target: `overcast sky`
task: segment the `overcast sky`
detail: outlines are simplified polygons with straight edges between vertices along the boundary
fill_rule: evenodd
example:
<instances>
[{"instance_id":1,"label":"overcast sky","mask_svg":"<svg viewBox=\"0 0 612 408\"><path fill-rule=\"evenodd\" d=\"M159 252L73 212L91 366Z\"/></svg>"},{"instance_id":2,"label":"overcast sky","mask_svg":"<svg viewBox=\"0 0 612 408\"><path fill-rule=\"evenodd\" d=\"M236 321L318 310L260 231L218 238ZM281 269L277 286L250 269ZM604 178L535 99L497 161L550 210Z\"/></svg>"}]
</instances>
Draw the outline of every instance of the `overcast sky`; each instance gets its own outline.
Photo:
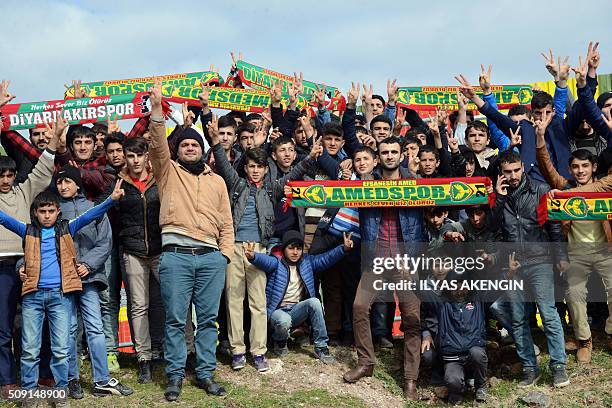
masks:
<instances>
[{"instance_id":1,"label":"overcast sky","mask_svg":"<svg viewBox=\"0 0 612 408\"><path fill-rule=\"evenodd\" d=\"M548 1L516 0L459 2L455 1L391 2L385 4L369 1L214 1L76 1L0 0L0 25L3 37L0 43L0 78L11 79L11 91L18 96L15 103L61 99L65 83L78 78L85 82L207 70L210 64L218 65L224 78L231 64L230 51L243 51L246 61L285 73L304 71L305 79L337 86L346 92L351 80L374 83L376 92L386 95L386 78L398 78L400 85L452 85L454 74L463 73L476 80L480 63L493 64L493 83L525 83L549 79L540 52L552 47L555 53L571 56L571 62L576 64L579 53L584 57L589 40L599 40L602 57L599 73L612 73L611 33L612 2L608 0L582 1Z\"/></svg>"}]
</instances>

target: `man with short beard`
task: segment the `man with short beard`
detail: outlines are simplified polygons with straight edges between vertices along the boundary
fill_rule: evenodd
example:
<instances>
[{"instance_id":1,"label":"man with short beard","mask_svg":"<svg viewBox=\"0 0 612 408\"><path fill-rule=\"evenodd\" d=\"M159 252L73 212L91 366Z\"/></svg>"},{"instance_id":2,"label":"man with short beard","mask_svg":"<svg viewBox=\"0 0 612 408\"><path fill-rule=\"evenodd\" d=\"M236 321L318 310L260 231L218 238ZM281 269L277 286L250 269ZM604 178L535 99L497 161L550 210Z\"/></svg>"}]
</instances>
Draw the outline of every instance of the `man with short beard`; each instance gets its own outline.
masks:
<instances>
[{"instance_id":1,"label":"man with short beard","mask_svg":"<svg viewBox=\"0 0 612 408\"><path fill-rule=\"evenodd\" d=\"M30 141L29 141L16 131L4 131L0 133L0 140L6 152L6 154L14 159L17 165L17 174L15 182L20 183L26 180L32 169L38 161L38 159L47 146L52 136L53 135L46 131L44 126L29 129Z\"/></svg>"},{"instance_id":2,"label":"man with short beard","mask_svg":"<svg viewBox=\"0 0 612 408\"><path fill-rule=\"evenodd\" d=\"M401 243L414 243L411 247L418 252L417 243L426 243L422 209L414 208L385 208L364 208L359 210L362 245L376 247L376 256L393 257L402 251ZM370 307L379 295L372 286L374 277L372 271L364 271L357 292L353 308L353 326L358 359L357 366L344 374L344 380L353 383L366 376L372 376L375 360L374 349L370 327ZM414 292L396 291L398 297L404 335L404 396L414 401L418 398L416 386L420 359L420 303ZM400 140L396 137L389 137L380 142L378 152L379 167L381 180L389 180L416 177L400 165L404 157ZM395 281L414 277L406 271L393 271L391 279Z\"/></svg>"},{"instance_id":3,"label":"man with short beard","mask_svg":"<svg viewBox=\"0 0 612 408\"><path fill-rule=\"evenodd\" d=\"M217 329L215 325L228 262L233 252L234 232L230 203L224 180L213 172L203 159L203 140L196 131L190 128L183 131L176 141L177 151L177 162L172 161L165 133L165 121L162 110L161 80L157 80L150 92L150 100L152 107L150 122L151 141L150 154L153 172L157 180L160 196L160 222L163 254L160 261L159 272L162 297L166 314L165 334L165 350L167 386L165 396L168 401L176 401L181 393L187 355L185 340L185 323L192 295L197 317L197 329L196 343L197 365L195 369L197 384L208 393L217 396L227 395L225 389L213 380L216 358Z\"/></svg>"},{"instance_id":4,"label":"man with short beard","mask_svg":"<svg viewBox=\"0 0 612 408\"><path fill-rule=\"evenodd\" d=\"M503 241L515 243L517 247L517 260L521 265L513 278L524 281L525 289L535 294L535 300L543 322L550 356L550 367L555 388L569 386L569 378L566 372L566 359L563 332L560 317L555 306L553 264L557 263L557 269L562 273L568 269L568 258L563 248L558 244L564 240L560 223L547 221L542 227L539 222L538 207L541 199L550 189L548 185L534 180L526 172L519 154L511 150L507 150L499 156L500 173L496 185L496 200L492 210L492 225L501 225ZM521 290L509 292L512 314L512 323L517 352L523 367L523 378L517 385L522 388L536 384L541 375L534 350L527 314L525 293Z\"/></svg>"}]
</instances>

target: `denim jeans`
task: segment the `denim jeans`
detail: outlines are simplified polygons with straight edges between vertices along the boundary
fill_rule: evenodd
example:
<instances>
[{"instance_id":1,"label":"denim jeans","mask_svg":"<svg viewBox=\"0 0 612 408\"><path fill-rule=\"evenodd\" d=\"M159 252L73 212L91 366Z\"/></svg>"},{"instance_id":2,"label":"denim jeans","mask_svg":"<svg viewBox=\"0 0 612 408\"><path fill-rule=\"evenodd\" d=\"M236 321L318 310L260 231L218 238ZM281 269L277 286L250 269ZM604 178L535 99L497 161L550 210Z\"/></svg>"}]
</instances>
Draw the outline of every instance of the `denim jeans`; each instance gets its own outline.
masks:
<instances>
[{"instance_id":1,"label":"denim jeans","mask_svg":"<svg viewBox=\"0 0 612 408\"><path fill-rule=\"evenodd\" d=\"M506 329L511 337L513 337L512 320L512 316L511 305L506 296L502 296L492 303L489 308L490 312L494 315L495 319L500 323L502 327Z\"/></svg>"},{"instance_id":2,"label":"denim jeans","mask_svg":"<svg viewBox=\"0 0 612 408\"><path fill-rule=\"evenodd\" d=\"M0 264L0 385L12 384L16 383L16 367L15 358L12 349L14 323L18 300L20 295L21 283L15 270L15 262L7 262Z\"/></svg>"},{"instance_id":3,"label":"denim jeans","mask_svg":"<svg viewBox=\"0 0 612 408\"><path fill-rule=\"evenodd\" d=\"M97 284L93 283L83 284L83 291L79 294L75 294L75 300L76 306L80 311L87 340L88 348L92 365L93 377L94 383L106 384L110 379L108 368L105 339L102 322L102 318ZM79 378L79 373L77 349L77 316L75 312L71 320L70 343L69 372L68 379L70 380Z\"/></svg>"},{"instance_id":4,"label":"denim jeans","mask_svg":"<svg viewBox=\"0 0 612 408\"><path fill-rule=\"evenodd\" d=\"M547 341L547 346L550 357L550 366L565 365L566 361L564 334L560 319L555 306L553 268L552 264L527 265L520 268L514 278L518 280L522 279L524 283L524 290L533 293L542 321ZM525 302L523 291L510 291L509 295L511 303L513 333L519 358L523 365L523 370L535 370L537 366L536 357L533 346L533 341L530 331L529 316L530 304Z\"/></svg>"},{"instance_id":5,"label":"denim jeans","mask_svg":"<svg viewBox=\"0 0 612 408\"><path fill-rule=\"evenodd\" d=\"M33 389L37 387L39 372L39 356L42 337L43 320L47 317L49 324L52 356L50 365L57 388L67 388L68 376L70 327L72 317L76 314L74 298L74 294L63 294L60 288L53 289L40 289L24 296L22 300L22 315L23 319L21 369L21 386L26 389Z\"/></svg>"},{"instance_id":6,"label":"denim jeans","mask_svg":"<svg viewBox=\"0 0 612 408\"><path fill-rule=\"evenodd\" d=\"M225 282L225 275L227 264L226 258L218 250L200 255L183 254L171 252L163 252L160 259L159 270L161 293L166 313L164 355L166 362L166 375L168 380L182 379L185 375L184 371L187 355L187 350L185 338L185 325L192 298L196 313L197 323L197 331L195 339L196 359L196 375L198 379L212 378L216 365L216 355L217 331L216 322L220 299Z\"/></svg>"},{"instance_id":7,"label":"denim jeans","mask_svg":"<svg viewBox=\"0 0 612 408\"><path fill-rule=\"evenodd\" d=\"M120 295L122 280L122 272L119 246L114 244L111 253L105 263L105 269L107 276L108 284L108 288L99 292L100 304L103 322L103 328L107 353L118 353L119 343L118 333L119 329L119 323L118 318L120 307Z\"/></svg>"},{"instance_id":8,"label":"denim jeans","mask_svg":"<svg viewBox=\"0 0 612 408\"><path fill-rule=\"evenodd\" d=\"M314 347L327 347L328 339L323 312L321 302L316 298L310 298L293 305L286 306L278 309L273 312L270 317L270 322L272 329L272 336L274 340L280 342L288 339L291 328L298 326L308 319L310 320L314 341Z\"/></svg>"}]
</instances>

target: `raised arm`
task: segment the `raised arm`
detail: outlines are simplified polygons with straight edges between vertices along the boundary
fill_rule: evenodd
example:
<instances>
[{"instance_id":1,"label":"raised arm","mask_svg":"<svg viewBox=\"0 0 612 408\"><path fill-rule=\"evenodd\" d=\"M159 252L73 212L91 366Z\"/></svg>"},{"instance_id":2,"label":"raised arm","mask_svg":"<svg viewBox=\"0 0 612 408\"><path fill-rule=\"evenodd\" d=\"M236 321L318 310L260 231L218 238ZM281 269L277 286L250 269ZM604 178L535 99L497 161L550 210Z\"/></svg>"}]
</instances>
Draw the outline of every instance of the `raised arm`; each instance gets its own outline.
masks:
<instances>
[{"instance_id":1,"label":"raised arm","mask_svg":"<svg viewBox=\"0 0 612 408\"><path fill-rule=\"evenodd\" d=\"M360 84L352 83L351 89L347 92L347 106L342 119L342 126L345 140L344 149L350 158L352 157L355 151L361 146L361 142L357 139L355 121L356 111L356 104L359 96L360 88Z\"/></svg>"},{"instance_id":2,"label":"raised arm","mask_svg":"<svg viewBox=\"0 0 612 408\"><path fill-rule=\"evenodd\" d=\"M559 174L552 163L545 141L545 135L546 129L552 120L553 114L547 114L544 112L541 120L537 120L534 125L536 133L536 158L538 162L538 166L542 175L551 188L558 189L562 189L566 187L568 182L566 178Z\"/></svg>"},{"instance_id":3,"label":"raised arm","mask_svg":"<svg viewBox=\"0 0 612 408\"><path fill-rule=\"evenodd\" d=\"M580 104L581 108L587 122L592 126L596 133L602 136L607 140L609 145L612 144L612 132L602 117L602 113L601 111L595 102L586 82L587 72L587 64L582 62L582 58L580 56L578 68L572 68L576 74L576 81L578 96L578 104Z\"/></svg>"},{"instance_id":4,"label":"raised arm","mask_svg":"<svg viewBox=\"0 0 612 408\"><path fill-rule=\"evenodd\" d=\"M149 91L150 96L149 100L152 106L152 112L150 116L150 124L149 128L151 136L151 142L149 148L150 158L154 174L159 184L163 187L171 166L171 159L170 150L166 139L165 128L165 119L163 115L162 104L162 99L161 80L155 80L154 86Z\"/></svg>"},{"instance_id":5,"label":"raised arm","mask_svg":"<svg viewBox=\"0 0 612 408\"><path fill-rule=\"evenodd\" d=\"M5 228L23 238L25 237L26 229L26 224L20 221L19 221L0 210L0 225L4 226Z\"/></svg>"},{"instance_id":6,"label":"raised arm","mask_svg":"<svg viewBox=\"0 0 612 408\"><path fill-rule=\"evenodd\" d=\"M103 216L106 212L109 209L116 204L119 199L124 195L124 191L121 187L123 180L119 180L116 184L112 194L104 201L100 204L93 207L77 217L69 221L69 226L70 234L74 236L79 230L93 221Z\"/></svg>"}]
</instances>

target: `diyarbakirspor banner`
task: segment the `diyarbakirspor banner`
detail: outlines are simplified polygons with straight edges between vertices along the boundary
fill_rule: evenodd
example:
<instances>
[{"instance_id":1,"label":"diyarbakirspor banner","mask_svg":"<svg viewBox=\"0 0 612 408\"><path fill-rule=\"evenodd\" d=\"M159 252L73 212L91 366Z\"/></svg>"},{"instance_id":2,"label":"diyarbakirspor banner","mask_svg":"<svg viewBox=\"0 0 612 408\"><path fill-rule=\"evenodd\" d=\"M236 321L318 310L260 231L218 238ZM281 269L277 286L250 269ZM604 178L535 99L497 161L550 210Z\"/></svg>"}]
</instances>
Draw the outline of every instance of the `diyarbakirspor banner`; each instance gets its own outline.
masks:
<instances>
[{"instance_id":1,"label":"diyarbakirspor banner","mask_svg":"<svg viewBox=\"0 0 612 408\"><path fill-rule=\"evenodd\" d=\"M245 85L255 89L268 90L273 87L275 81L282 83L284 93L287 93L287 87L294 81L293 77L264 68L239 60L236 64L237 69L241 82ZM338 88L325 85L325 91L326 95L330 100L326 108L332 111L343 111L346 107L346 101ZM317 91L317 87L323 87L323 85L309 81L303 80L304 92L304 96L308 99Z\"/></svg>"},{"instance_id":2,"label":"diyarbakirspor banner","mask_svg":"<svg viewBox=\"0 0 612 408\"><path fill-rule=\"evenodd\" d=\"M543 223L547 220L554 221L595 221L612 220L612 193L604 192L606 193L584 192L577 193L563 192L557 192L552 200L547 196L543 196L538 212L540 222Z\"/></svg>"},{"instance_id":3,"label":"diyarbakirspor banner","mask_svg":"<svg viewBox=\"0 0 612 408\"><path fill-rule=\"evenodd\" d=\"M398 91L398 98L397 105L420 111L427 110L436 110L440 105L444 105L452 109L458 109L457 100L457 86L423 86L419 87L401 87ZM533 93L530 85L492 85L491 89L494 95L499 109L508 109L516 104L525 105L530 104ZM482 91L480 87L472 87L478 95L482 96ZM470 102L467 109L474 110L478 108Z\"/></svg>"},{"instance_id":4,"label":"diyarbakirspor banner","mask_svg":"<svg viewBox=\"0 0 612 408\"><path fill-rule=\"evenodd\" d=\"M14 130L34 128L45 123L50 123L56 121L57 116L60 112L70 125L105 121L109 119L129 119L142 117L150 111L147 105L148 93L142 91L141 93L89 98L36 102L32 103L10 104L6 105L0 109L0 113L4 130Z\"/></svg>"},{"instance_id":5,"label":"diyarbakirspor banner","mask_svg":"<svg viewBox=\"0 0 612 408\"><path fill-rule=\"evenodd\" d=\"M270 106L271 102L271 97L269 92L260 90L237 88L217 87L211 87L209 93L209 107L215 108L249 112L260 113ZM198 94L201 92L201 88L192 86L183 86L175 87L168 85L162 87L162 93L169 101L179 103L186 102L195 104L199 104ZM296 109L301 110L310 108L308 102L303 96L298 96L297 100ZM284 94L281 101L282 105L287 107L289 102L289 96Z\"/></svg>"},{"instance_id":6,"label":"diyarbakirspor banner","mask_svg":"<svg viewBox=\"0 0 612 408\"><path fill-rule=\"evenodd\" d=\"M209 71L198 72L147 77L118 80L102 81L85 83L81 84L81 89L85 90L85 95L89 97L93 97L143 92L147 92L153 85L155 79L161 79L164 86L173 87L177 88L182 86L199 87L202 85L219 85L223 83L223 79L217 72ZM70 86L66 91L64 96L66 100L74 97L74 87Z\"/></svg>"},{"instance_id":7,"label":"diyarbakirspor banner","mask_svg":"<svg viewBox=\"0 0 612 408\"><path fill-rule=\"evenodd\" d=\"M291 194L287 197L292 207L384 207L397 206L410 207L472 205L488 204L487 184L491 181L485 177L474 177L470 178L442 179L355 180L347 181L291 181L287 184L291 187Z\"/></svg>"}]
</instances>

